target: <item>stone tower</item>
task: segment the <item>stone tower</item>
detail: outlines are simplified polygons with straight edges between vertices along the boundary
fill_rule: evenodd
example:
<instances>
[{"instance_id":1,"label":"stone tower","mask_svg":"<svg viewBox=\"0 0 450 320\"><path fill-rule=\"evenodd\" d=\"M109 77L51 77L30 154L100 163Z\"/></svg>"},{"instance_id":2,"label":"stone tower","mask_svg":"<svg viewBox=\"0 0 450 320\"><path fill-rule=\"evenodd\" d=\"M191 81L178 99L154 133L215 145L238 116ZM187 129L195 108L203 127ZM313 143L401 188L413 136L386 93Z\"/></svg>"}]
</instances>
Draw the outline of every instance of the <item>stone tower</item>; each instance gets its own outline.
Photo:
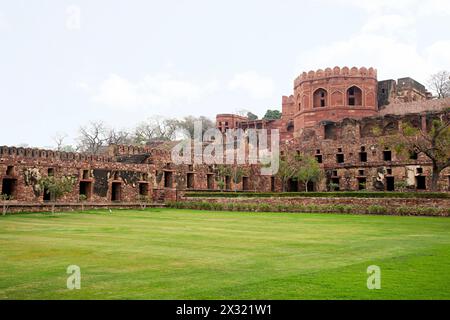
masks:
<instances>
[{"instance_id":1,"label":"stone tower","mask_svg":"<svg viewBox=\"0 0 450 320\"><path fill-rule=\"evenodd\" d=\"M378 112L377 89L377 71L372 68L343 68L335 67L334 69L328 68L324 70L305 72L296 79L294 85L294 97L295 105L294 126L295 136L299 137L305 129L314 127L320 123L331 123L340 121L346 118L359 119L364 117L375 116Z\"/></svg>"}]
</instances>

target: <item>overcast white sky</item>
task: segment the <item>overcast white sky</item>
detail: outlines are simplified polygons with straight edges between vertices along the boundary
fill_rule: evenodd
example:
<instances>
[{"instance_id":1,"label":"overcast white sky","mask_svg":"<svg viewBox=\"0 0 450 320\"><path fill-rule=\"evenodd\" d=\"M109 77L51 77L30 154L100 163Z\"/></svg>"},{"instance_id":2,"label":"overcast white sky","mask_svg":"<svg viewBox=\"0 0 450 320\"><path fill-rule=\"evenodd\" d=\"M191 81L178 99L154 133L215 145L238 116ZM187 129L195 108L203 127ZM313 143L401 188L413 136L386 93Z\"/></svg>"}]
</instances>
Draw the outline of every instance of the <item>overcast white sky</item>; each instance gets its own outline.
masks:
<instances>
[{"instance_id":1,"label":"overcast white sky","mask_svg":"<svg viewBox=\"0 0 450 320\"><path fill-rule=\"evenodd\" d=\"M100 120L119 128L128 128L153 115L167 116L204 115L214 118L215 114L247 109L262 116L267 108L280 108L282 95L291 95L294 77L303 71L336 66L371 66L377 68L380 79L410 76L424 84L431 73L444 69L450 70L450 0L294 0L290 1L234 0L221 1L181 0L150 1L146 0L40 0L0 0L0 145L16 145L24 143L38 147L53 146L52 137L57 132L65 132L75 138L79 126L93 120Z\"/></svg>"}]
</instances>

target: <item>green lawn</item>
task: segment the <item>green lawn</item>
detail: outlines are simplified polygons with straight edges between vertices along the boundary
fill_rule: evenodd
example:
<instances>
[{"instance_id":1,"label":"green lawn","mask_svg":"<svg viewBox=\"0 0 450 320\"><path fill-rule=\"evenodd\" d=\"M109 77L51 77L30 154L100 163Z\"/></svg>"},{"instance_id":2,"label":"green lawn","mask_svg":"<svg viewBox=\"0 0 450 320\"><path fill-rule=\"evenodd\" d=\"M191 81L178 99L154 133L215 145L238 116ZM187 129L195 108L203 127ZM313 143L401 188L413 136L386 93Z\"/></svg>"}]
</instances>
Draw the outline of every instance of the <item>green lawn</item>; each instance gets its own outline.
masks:
<instances>
[{"instance_id":1,"label":"green lawn","mask_svg":"<svg viewBox=\"0 0 450 320\"><path fill-rule=\"evenodd\" d=\"M111 214L107 211L55 214L25 214L0 217L0 299L386 299L450 299L450 218L284 214L213 212L165 209L152 209L145 211L116 211ZM371 265L379 265L382 273L382 290L371 291L366 288L367 268ZM81 269L81 290L70 291L66 287L66 267L77 264Z\"/></svg>"}]
</instances>

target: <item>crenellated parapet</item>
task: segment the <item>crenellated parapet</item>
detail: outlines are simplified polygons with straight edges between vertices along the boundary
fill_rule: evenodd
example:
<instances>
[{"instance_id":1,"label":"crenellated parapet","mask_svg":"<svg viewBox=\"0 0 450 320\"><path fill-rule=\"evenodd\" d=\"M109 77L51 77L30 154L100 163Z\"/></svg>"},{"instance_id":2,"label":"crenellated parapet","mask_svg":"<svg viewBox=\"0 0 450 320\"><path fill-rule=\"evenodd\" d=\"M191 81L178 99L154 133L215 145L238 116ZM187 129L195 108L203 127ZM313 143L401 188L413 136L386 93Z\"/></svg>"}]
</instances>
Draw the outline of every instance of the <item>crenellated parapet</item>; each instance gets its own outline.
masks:
<instances>
[{"instance_id":1,"label":"crenellated parapet","mask_svg":"<svg viewBox=\"0 0 450 320\"><path fill-rule=\"evenodd\" d=\"M97 155L90 155L81 153L71 152L66 152L33 148L14 147L2 146L0 149L0 158L8 157L17 158L38 159L75 161L102 162L113 162L113 158L107 156Z\"/></svg>"},{"instance_id":2,"label":"crenellated parapet","mask_svg":"<svg viewBox=\"0 0 450 320\"><path fill-rule=\"evenodd\" d=\"M295 103L295 97L292 95L288 96L283 96L282 99L282 104L285 105L283 104L288 104Z\"/></svg>"},{"instance_id":3,"label":"crenellated parapet","mask_svg":"<svg viewBox=\"0 0 450 320\"><path fill-rule=\"evenodd\" d=\"M377 92L378 82L376 69L363 67L359 68L355 67L336 67L302 73L295 81L294 95L295 99L295 110L294 129L297 136L306 128L314 127L318 123L322 121L335 122L346 118L359 119L363 117L372 116L376 115L378 111L377 96Z\"/></svg>"},{"instance_id":4,"label":"crenellated parapet","mask_svg":"<svg viewBox=\"0 0 450 320\"><path fill-rule=\"evenodd\" d=\"M377 79L377 70L371 67L370 68L362 67L361 68L353 67L352 68L346 67L341 68L337 66L333 68L327 68L324 70L320 69L316 71L303 72L300 76L295 79L294 84L294 88L298 87L301 84L306 81L311 81L335 77L348 77L371 78Z\"/></svg>"}]
</instances>

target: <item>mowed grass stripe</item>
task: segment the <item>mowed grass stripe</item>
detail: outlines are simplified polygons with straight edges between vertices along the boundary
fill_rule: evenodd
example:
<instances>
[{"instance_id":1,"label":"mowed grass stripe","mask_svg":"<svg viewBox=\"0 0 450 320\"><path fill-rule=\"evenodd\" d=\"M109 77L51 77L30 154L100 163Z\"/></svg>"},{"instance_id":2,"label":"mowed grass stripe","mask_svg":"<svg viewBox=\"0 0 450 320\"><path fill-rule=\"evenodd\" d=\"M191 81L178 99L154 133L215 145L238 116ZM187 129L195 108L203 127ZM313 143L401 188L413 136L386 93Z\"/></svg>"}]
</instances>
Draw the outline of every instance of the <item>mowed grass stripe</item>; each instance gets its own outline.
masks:
<instances>
[{"instance_id":1,"label":"mowed grass stripe","mask_svg":"<svg viewBox=\"0 0 450 320\"><path fill-rule=\"evenodd\" d=\"M190 299L205 298L209 299L234 298L256 299L363 298L423 298L439 292L438 298L450 298L449 277L445 274L430 273L429 269L439 270L448 268L450 259L445 250L450 251L450 220L445 218L393 217L294 214L267 213L261 214L226 212L202 212L165 209L151 209L144 211L115 211L111 214L104 211L50 215L45 213L0 217L0 298L49 299L85 298L90 299ZM383 269L394 275L385 289L374 294L365 287L366 267L378 261ZM72 263L82 268L82 291L70 291L65 288L65 268ZM417 266L402 271L402 263L418 260ZM413 279L417 275L425 276L410 283L403 291L401 284L407 279ZM418 290L407 290L416 283ZM311 293L310 287L322 288Z\"/></svg>"}]
</instances>

